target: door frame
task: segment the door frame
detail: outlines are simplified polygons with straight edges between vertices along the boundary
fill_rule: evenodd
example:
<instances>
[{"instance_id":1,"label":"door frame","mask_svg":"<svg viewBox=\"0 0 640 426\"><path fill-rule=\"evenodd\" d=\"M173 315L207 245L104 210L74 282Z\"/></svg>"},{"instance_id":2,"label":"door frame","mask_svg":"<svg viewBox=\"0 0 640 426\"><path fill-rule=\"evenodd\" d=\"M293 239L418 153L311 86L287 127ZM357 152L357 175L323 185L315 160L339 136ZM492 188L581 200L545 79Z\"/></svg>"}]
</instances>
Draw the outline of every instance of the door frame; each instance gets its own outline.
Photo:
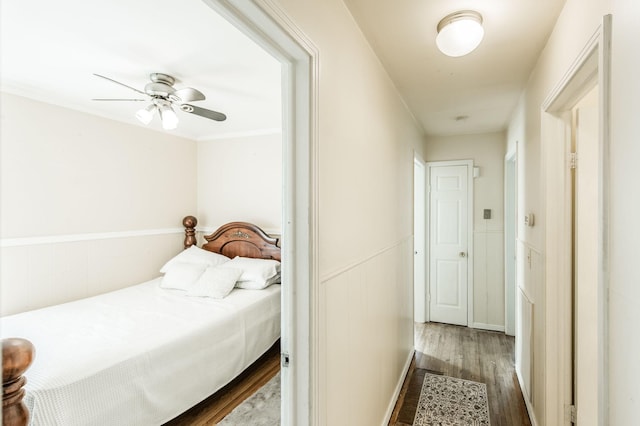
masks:
<instances>
[{"instance_id":1,"label":"door frame","mask_svg":"<svg viewBox=\"0 0 640 426\"><path fill-rule=\"evenodd\" d=\"M474 248L473 246L474 214L474 184L473 169L474 165L473 160L458 160L444 161L426 162L426 174L427 187L426 208L425 212L426 220L426 241L430 241L430 229L431 219L430 215L431 199L431 170L433 167L452 166L467 166L467 186L468 190L467 209L467 257L468 261L467 266L467 326L473 329L474 319L473 311L474 303L473 280ZM425 247L426 259L425 265L427 286L427 303L430 307L431 294L430 265L431 254L430 253L430 244L426 242ZM431 321L429 308L427 319Z\"/></svg>"},{"instance_id":2,"label":"door frame","mask_svg":"<svg viewBox=\"0 0 640 426\"><path fill-rule=\"evenodd\" d=\"M283 243L281 351L289 355L288 368L281 368L282 399L281 408L281 425L319 425L319 334L318 207L318 117L319 51L278 5L273 0L202 0L282 63L283 168L283 208L282 239Z\"/></svg>"},{"instance_id":3,"label":"door frame","mask_svg":"<svg viewBox=\"0 0 640 426\"><path fill-rule=\"evenodd\" d=\"M515 336L517 328L516 324L518 316L516 299L517 295L517 259L516 261L518 230L517 222L518 214L518 168L517 145L517 141L514 149L505 155L504 174L504 253L505 276L504 281L505 307L505 334ZM513 324L510 320L509 311L509 302L512 305L514 312ZM514 296L512 300L508 300L509 289L510 285ZM509 275L509 265L512 265L513 272L511 278ZM512 238L512 250L510 250L509 239ZM513 192L509 191L510 185L513 185ZM510 235L510 228L512 231L513 235ZM513 223L508 222L512 219Z\"/></svg>"},{"instance_id":4,"label":"door frame","mask_svg":"<svg viewBox=\"0 0 640 426\"><path fill-rule=\"evenodd\" d=\"M569 165L571 143L571 108L592 88L597 84L599 88L599 145L600 157L599 170L599 237L597 330L598 348L598 425L607 425L609 392L608 349L609 233L608 229L609 211L608 189L609 184L610 102L611 15L606 15L582 51L560 81L549 94L542 105L541 118L542 166L546 226L545 233L546 266L544 271L545 317L546 328L545 335L545 403L544 424L569 425L569 412L572 401L572 301L572 216L571 195L573 191Z\"/></svg>"},{"instance_id":5,"label":"door frame","mask_svg":"<svg viewBox=\"0 0 640 426\"><path fill-rule=\"evenodd\" d=\"M423 323L428 321L429 317L429 305L427 297L428 292L427 287L428 282L427 277L427 241L428 230L426 229L427 223L427 169L426 164L419 154L414 153L414 313L413 317L415 322ZM416 276L422 275L422 283L416 281ZM422 179L418 179L418 169L421 169ZM421 241L421 247L416 247L416 239L419 245Z\"/></svg>"}]
</instances>

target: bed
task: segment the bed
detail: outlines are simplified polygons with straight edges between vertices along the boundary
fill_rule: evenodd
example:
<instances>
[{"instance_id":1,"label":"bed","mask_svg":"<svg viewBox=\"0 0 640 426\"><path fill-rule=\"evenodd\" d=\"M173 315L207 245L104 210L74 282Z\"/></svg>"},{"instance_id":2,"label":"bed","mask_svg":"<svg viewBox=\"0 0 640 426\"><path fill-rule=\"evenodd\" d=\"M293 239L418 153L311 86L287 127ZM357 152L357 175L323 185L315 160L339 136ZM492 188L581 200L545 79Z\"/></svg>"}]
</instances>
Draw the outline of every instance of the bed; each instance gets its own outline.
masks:
<instances>
[{"instance_id":1,"label":"bed","mask_svg":"<svg viewBox=\"0 0 640 426\"><path fill-rule=\"evenodd\" d=\"M24 403L29 411L31 425L159 425L175 417L220 389L255 361L280 338L280 295L279 272L280 250L275 239L268 236L257 226L242 222L228 223L204 238L208 241L199 249L195 243L196 218L189 216L182 221L186 228L185 250L164 266L164 276L141 284L93 297L2 318L2 337L20 337L34 343L36 356L26 374ZM205 252L204 257L225 256L231 259L205 268L201 276L211 273L235 276L235 286L223 298L203 297L201 293L190 294L196 286L192 284L188 290L171 287L171 282L178 286L187 275L171 272L180 269L195 269L191 254ZM245 279L252 269L243 262L278 265L278 274L265 281L263 288L256 287L252 277ZM3 384L6 389L6 367L3 360Z\"/></svg>"}]
</instances>

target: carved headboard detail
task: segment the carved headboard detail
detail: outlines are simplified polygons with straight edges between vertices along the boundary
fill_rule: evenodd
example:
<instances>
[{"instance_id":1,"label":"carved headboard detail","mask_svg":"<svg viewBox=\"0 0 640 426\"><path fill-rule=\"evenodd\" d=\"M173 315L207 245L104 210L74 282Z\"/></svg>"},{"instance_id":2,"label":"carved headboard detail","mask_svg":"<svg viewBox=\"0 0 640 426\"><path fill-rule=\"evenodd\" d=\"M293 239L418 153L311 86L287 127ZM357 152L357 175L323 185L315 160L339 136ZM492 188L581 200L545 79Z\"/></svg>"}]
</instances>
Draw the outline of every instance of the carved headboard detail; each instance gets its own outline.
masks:
<instances>
[{"instance_id":1,"label":"carved headboard detail","mask_svg":"<svg viewBox=\"0 0 640 426\"><path fill-rule=\"evenodd\" d=\"M254 258L273 259L281 261L281 250L278 246L278 239L269 236L260 228L253 224L245 222L233 222L223 225L211 234L204 237L207 242L201 248L225 255L231 258L238 256ZM192 216L187 216L183 221L185 228L185 249L195 244L195 226L197 222L196 218Z\"/></svg>"}]
</instances>

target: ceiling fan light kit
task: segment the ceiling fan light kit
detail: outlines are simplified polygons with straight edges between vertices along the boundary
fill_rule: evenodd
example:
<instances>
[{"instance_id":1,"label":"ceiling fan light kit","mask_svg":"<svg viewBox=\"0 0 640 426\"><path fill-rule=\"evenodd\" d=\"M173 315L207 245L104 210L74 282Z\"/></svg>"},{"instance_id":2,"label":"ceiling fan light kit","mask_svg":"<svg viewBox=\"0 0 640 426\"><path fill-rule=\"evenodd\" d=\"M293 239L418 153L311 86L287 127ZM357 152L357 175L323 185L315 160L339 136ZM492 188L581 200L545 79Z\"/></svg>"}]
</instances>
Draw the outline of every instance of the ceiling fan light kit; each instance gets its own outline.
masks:
<instances>
[{"instance_id":1,"label":"ceiling fan light kit","mask_svg":"<svg viewBox=\"0 0 640 426\"><path fill-rule=\"evenodd\" d=\"M150 123L157 108L156 104L151 104L146 107L137 111L136 114L136 118L141 122L146 125Z\"/></svg>"},{"instance_id":2,"label":"ceiling fan light kit","mask_svg":"<svg viewBox=\"0 0 640 426\"><path fill-rule=\"evenodd\" d=\"M159 112L162 123L163 129L167 130L171 130L176 129L179 121L177 116L175 112L169 104L162 104L159 108Z\"/></svg>"},{"instance_id":3,"label":"ceiling fan light kit","mask_svg":"<svg viewBox=\"0 0 640 426\"><path fill-rule=\"evenodd\" d=\"M163 129L168 130L176 129L179 121L178 117L173 107L175 106L182 111L216 121L223 121L227 118L225 114L215 111L191 105L186 102L206 100L204 94L196 89L188 87L176 90L173 86L176 79L169 75L161 73L151 73L150 78L151 82L146 84L143 92L142 91L107 77L97 74L93 75L128 88L142 95L148 96L148 99L93 99L97 101L150 101L149 105L137 111L135 115L138 120L147 126L151 122L156 111L158 112L161 120Z\"/></svg>"},{"instance_id":4,"label":"ceiling fan light kit","mask_svg":"<svg viewBox=\"0 0 640 426\"><path fill-rule=\"evenodd\" d=\"M483 18L478 12L470 10L464 10L449 14L438 23L437 30L436 44L441 52L448 56L455 57L459 57L468 54L477 48L484 37Z\"/></svg>"}]
</instances>

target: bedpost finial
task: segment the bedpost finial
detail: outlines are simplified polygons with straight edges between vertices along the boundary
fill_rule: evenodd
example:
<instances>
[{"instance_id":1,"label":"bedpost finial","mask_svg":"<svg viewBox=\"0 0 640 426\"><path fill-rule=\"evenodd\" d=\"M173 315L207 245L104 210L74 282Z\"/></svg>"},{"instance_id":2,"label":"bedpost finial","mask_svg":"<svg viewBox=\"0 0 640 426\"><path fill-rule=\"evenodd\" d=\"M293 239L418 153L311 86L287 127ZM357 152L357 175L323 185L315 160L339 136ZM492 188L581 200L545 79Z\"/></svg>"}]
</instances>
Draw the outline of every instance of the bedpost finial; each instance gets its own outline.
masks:
<instances>
[{"instance_id":1,"label":"bedpost finial","mask_svg":"<svg viewBox=\"0 0 640 426\"><path fill-rule=\"evenodd\" d=\"M183 226L185 227L185 231L184 248L186 249L194 245L197 245L197 240L195 234L195 227L197 224L197 219L193 216L186 216L183 220Z\"/></svg>"},{"instance_id":2,"label":"bedpost finial","mask_svg":"<svg viewBox=\"0 0 640 426\"><path fill-rule=\"evenodd\" d=\"M2 424L20 426L27 425L29 417L28 411L22 400L25 392L23 387L26 382L26 379L23 374L31 364L33 360L35 352L33 344L28 340L21 338L7 338L2 340L3 387L3 399Z\"/></svg>"},{"instance_id":3,"label":"bedpost finial","mask_svg":"<svg viewBox=\"0 0 640 426\"><path fill-rule=\"evenodd\" d=\"M185 217L184 218L182 222L184 227L187 228L195 228L196 224L197 226L197 221L196 217L190 215Z\"/></svg>"}]
</instances>

